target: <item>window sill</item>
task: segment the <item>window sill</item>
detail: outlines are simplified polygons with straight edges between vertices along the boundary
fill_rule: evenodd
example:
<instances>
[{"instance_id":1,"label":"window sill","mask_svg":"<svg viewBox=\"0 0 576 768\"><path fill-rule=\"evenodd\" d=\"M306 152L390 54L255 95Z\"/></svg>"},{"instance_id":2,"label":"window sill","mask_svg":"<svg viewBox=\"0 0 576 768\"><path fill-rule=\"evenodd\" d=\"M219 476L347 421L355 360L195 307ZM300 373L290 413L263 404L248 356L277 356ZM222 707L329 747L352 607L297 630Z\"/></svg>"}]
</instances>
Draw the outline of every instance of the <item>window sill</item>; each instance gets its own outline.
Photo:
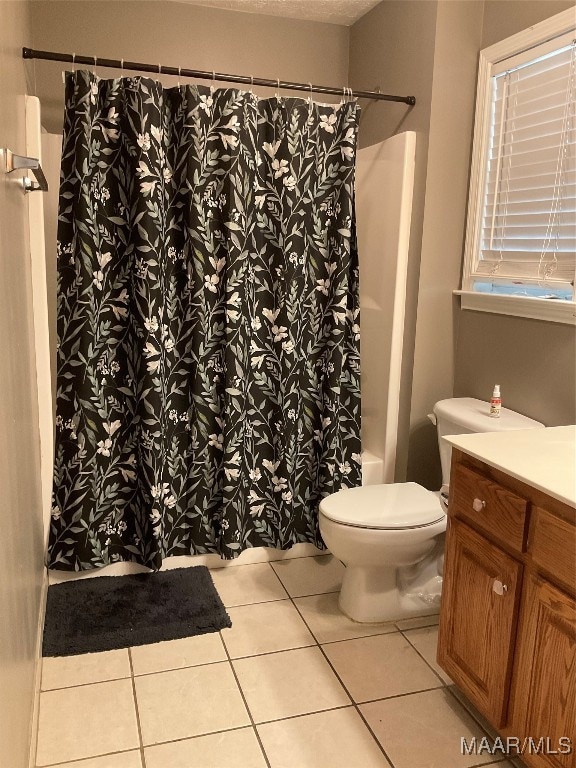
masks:
<instances>
[{"instance_id":1,"label":"window sill","mask_svg":"<svg viewBox=\"0 0 576 768\"><path fill-rule=\"evenodd\" d=\"M536 319L565 324L576 325L576 304L572 302L535 298L486 294L469 291L455 290L454 295L460 296L462 309Z\"/></svg>"}]
</instances>

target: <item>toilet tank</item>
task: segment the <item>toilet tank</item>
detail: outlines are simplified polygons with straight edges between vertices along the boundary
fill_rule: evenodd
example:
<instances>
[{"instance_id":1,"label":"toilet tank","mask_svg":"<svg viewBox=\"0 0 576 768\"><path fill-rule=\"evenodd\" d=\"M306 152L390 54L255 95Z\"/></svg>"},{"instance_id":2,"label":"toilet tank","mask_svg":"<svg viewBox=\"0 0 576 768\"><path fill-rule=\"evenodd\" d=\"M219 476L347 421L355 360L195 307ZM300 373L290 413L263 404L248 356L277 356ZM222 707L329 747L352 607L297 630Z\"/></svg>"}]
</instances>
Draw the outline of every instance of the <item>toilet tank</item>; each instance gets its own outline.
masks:
<instances>
[{"instance_id":1,"label":"toilet tank","mask_svg":"<svg viewBox=\"0 0 576 768\"><path fill-rule=\"evenodd\" d=\"M440 455L442 468L442 484L449 484L451 453L451 446L442 438L446 435L453 435L471 433L496 432L537 428L544 428L543 424L506 408L502 408L500 418L489 417L490 403L473 398L451 398L437 402L433 410L436 422Z\"/></svg>"}]
</instances>

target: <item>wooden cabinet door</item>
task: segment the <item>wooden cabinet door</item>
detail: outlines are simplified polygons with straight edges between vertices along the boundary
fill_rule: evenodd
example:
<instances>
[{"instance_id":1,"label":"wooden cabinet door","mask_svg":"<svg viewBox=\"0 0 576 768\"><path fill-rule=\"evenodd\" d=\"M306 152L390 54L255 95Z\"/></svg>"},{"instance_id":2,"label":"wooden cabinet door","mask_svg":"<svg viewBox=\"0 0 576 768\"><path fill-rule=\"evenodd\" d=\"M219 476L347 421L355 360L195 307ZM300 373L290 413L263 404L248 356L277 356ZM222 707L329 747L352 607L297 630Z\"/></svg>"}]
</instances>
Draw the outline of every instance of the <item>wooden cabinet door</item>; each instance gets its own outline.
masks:
<instances>
[{"instance_id":1,"label":"wooden cabinet door","mask_svg":"<svg viewBox=\"0 0 576 768\"><path fill-rule=\"evenodd\" d=\"M522 567L517 561L458 520L451 518L449 524L446 546L438 651L438 662L494 727L499 728L506 722L509 685L511 676Z\"/></svg>"},{"instance_id":2,"label":"wooden cabinet door","mask_svg":"<svg viewBox=\"0 0 576 768\"><path fill-rule=\"evenodd\" d=\"M538 576L530 574L526 581L522 603L516 667L514 673L510 733L522 739L531 737L533 744L540 743L541 751L536 755L534 747L524 750L523 759L527 765L539 768L576 768L576 601ZM572 754L561 754L561 737L572 739Z\"/></svg>"}]
</instances>

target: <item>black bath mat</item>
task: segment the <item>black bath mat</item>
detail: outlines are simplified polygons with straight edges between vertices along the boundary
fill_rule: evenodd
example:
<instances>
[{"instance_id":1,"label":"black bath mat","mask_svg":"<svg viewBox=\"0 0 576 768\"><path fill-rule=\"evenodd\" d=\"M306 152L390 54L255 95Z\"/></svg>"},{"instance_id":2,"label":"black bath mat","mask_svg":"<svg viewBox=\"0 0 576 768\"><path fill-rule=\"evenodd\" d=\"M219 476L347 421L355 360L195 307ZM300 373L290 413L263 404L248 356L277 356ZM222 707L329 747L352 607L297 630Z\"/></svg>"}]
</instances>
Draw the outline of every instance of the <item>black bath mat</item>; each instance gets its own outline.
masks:
<instances>
[{"instance_id":1,"label":"black bath mat","mask_svg":"<svg viewBox=\"0 0 576 768\"><path fill-rule=\"evenodd\" d=\"M63 656L111 650L175 639L213 632L232 625L206 567L198 566L151 573L111 577L96 577L49 586L43 642L43 656Z\"/></svg>"}]
</instances>

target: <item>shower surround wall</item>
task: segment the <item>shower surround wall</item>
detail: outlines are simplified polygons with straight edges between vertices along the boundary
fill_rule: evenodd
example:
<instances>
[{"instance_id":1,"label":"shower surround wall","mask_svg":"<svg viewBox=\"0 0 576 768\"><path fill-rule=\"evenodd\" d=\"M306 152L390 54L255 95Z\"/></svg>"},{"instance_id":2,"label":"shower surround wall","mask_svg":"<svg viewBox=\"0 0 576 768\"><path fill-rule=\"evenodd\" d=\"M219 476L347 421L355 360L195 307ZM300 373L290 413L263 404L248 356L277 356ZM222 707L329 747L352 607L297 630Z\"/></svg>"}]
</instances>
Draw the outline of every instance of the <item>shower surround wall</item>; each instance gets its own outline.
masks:
<instances>
[{"instance_id":1,"label":"shower surround wall","mask_svg":"<svg viewBox=\"0 0 576 768\"><path fill-rule=\"evenodd\" d=\"M416 132L408 131L358 151L356 170L356 201L362 333L361 349L363 478L363 485L394 482L399 434L399 405L402 387L402 367L407 273L412 209L416 143Z\"/></svg>"}]
</instances>

